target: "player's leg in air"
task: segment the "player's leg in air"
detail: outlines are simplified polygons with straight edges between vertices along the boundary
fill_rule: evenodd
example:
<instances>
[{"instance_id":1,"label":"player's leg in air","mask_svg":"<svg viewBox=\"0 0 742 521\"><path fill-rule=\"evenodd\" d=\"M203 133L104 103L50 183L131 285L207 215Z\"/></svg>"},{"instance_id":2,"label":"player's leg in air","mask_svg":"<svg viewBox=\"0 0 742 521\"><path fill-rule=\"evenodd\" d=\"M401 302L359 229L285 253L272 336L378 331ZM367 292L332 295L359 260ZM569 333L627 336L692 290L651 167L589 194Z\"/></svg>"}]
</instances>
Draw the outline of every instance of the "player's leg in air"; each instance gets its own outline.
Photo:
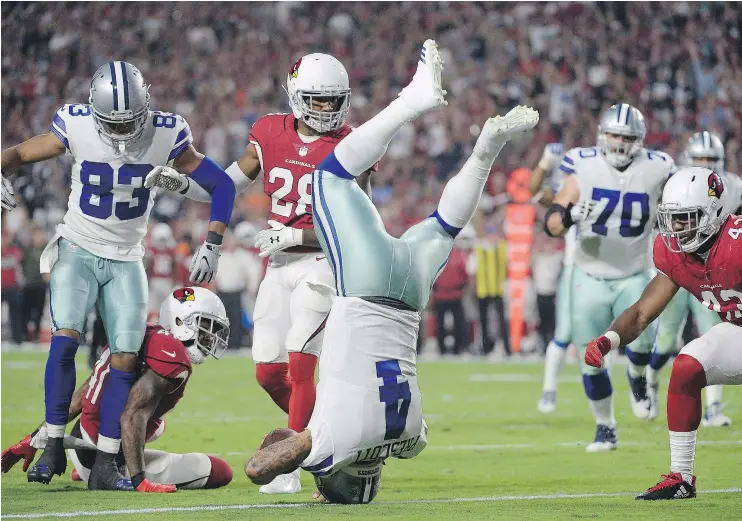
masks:
<instances>
[{"instance_id":1,"label":"player's leg in air","mask_svg":"<svg viewBox=\"0 0 742 521\"><path fill-rule=\"evenodd\" d=\"M742 385L742 345L737 340L739 336L739 326L729 323L721 323L711 328L709 332L685 346L680 352L673 365L668 388L667 410L671 457L670 473L663 476L663 480L636 498L645 500L668 499L683 499L695 497L696 493L695 484L694 465L697 431L701 422L702 412L701 389L711 385Z\"/></svg>"},{"instance_id":2,"label":"player's leg in air","mask_svg":"<svg viewBox=\"0 0 742 521\"><path fill-rule=\"evenodd\" d=\"M136 365L136 356L142 341L146 325L147 283L142 262L120 262L99 258L65 239L59 239L57 259L51 268L50 295L50 307L54 330L45 373L45 409L49 440L42 455L28 472L28 482L49 483L54 474L64 474L66 467L63 440L70 403L75 386L75 356L83 329L85 318L100 296L100 309L110 336L110 343L113 354L106 390L101 397L102 409L101 437L91 487L106 489L131 489L131 484L120 475L115 465L114 456L119 452L121 432L120 418L133 382Z\"/></svg>"},{"instance_id":3,"label":"player's leg in air","mask_svg":"<svg viewBox=\"0 0 742 521\"><path fill-rule=\"evenodd\" d=\"M558 383L558 378L565 360L567 349L571 341L571 318L570 314L571 298L571 281L573 268L573 264L564 264L560 277L556 300L556 328L554 337L548 345L546 350L544 376L542 396L538 404L538 410L543 413L552 413L556 407L556 394Z\"/></svg>"}]
</instances>

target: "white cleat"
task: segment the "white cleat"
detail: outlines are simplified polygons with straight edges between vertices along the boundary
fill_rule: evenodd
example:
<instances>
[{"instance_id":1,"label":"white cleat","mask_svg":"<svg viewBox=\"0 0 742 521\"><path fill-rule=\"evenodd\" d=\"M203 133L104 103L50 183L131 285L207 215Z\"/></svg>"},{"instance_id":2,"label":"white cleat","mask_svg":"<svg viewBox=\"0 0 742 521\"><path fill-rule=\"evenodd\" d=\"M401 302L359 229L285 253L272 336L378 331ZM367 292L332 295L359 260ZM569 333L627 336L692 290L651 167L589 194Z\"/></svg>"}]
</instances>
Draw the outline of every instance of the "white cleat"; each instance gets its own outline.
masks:
<instances>
[{"instance_id":1,"label":"white cleat","mask_svg":"<svg viewBox=\"0 0 742 521\"><path fill-rule=\"evenodd\" d=\"M556 391L544 391L540 400L537 406L539 412L547 414L555 411L556 407Z\"/></svg>"},{"instance_id":2,"label":"white cleat","mask_svg":"<svg viewBox=\"0 0 742 521\"><path fill-rule=\"evenodd\" d=\"M399 95L408 107L420 115L431 110L447 104L444 97L447 92L442 88L442 78L443 62L434 39L429 39L424 42L416 72L411 82L401 91Z\"/></svg>"},{"instance_id":3,"label":"white cleat","mask_svg":"<svg viewBox=\"0 0 742 521\"><path fill-rule=\"evenodd\" d=\"M722 407L720 403L716 402L708 406L707 407L701 421L701 425L704 427L723 427L732 425L732 420L721 411Z\"/></svg>"},{"instance_id":4,"label":"white cleat","mask_svg":"<svg viewBox=\"0 0 742 521\"><path fill-rule=\"evenodd\" d=\"M294 472L277 476L274 480L267 484L260 487L258 492L265 494L294 494L301 491L301 485L299 477L299 469L297 468Z\"/></svg>"},{"instance_id":5,"label":"white cleat","mask_svg":"<svg viewBox=\"0 0 742 521\"><path fill-rule=\"evenodd\" d=\"M610 427L606 425L601 425L597 425L595 438L593 442L586 446L586 452L590 453L605 452L616 450L618 445L617 431L616 427Z\"/></svg>"},{"instance_id":6,"label":"white cleat","mask_svg":"<svg viewBox=\"0 0 742 521\"><path fill-rule=\"evenodd\" d=\"M539 120L539 113L535 109L525 106L516 106L504 116L497 116L493 118L489 118L486 122L475 145L474 152L486 150L489 155L495 151L499 152L502 147L502 143L507 142L516 137L534 128Z\"/></svg>"}]
</instances>

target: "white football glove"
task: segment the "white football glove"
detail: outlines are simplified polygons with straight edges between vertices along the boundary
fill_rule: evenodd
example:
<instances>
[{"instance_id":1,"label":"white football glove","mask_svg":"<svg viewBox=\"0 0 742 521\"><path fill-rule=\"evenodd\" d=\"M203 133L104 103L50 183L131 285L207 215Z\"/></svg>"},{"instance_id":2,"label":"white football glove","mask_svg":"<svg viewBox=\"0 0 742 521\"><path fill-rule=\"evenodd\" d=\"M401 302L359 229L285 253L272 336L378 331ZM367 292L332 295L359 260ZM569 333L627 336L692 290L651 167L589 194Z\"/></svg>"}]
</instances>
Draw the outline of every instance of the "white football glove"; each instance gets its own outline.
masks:
<instances>
[{"instance_id":1,"label":"white football glove","mask_svg":"<svg viewBox=\"0 0 742 521\"><path fill-rule=\"evenodd\" d=\"M538 167L543 170L548 171L552 169L555 165L553 165L554 161L559 158L562 154L563 148L561 143L550 143L545 146L543 154L538 164Z\"/></svg>"},{"instance_id":2,"label":"white football glove","mask_svg":"<svg viewBox=\"0 0 742 521\"><path fill-rule=\"evenodd\" d=\"M151 170L144 180L144 188L150 189L154 187L161 188L168 191L181 193L187 188L190 182L189 178L170 167L166 166L157 166Z\"/></svg>"},{"instance_id":3,"label":"white football glove","mask_svg":"<svg viewBox=\"0 0 742 521\"><path fill-rule=\"evenodd\" d=\"M2 200L1 203L3 209L10 211L17 207L17 201L15 197L14 190L12 184L9 179L2 176L2 192L1 196Z\"/></svg>"},{"instance_id":4,"label":"white football glove","mask_svg":"<svg viewBox=\"0 0 742 521\"><path fill-rule=\"evenodd\" d=\"M217 272L218 266L218 262L220 255L220 246L209 242L204 242L194 254L191 261L190 270L190 281L197 283L205 282L210 283Z\"/></svg>"},{"instance_id":5,"label":"white football glove","mask_svg":"<svg viewBox=\"0 0 742 521\"><path fill-rule=\"evenodd\" d=\"M289 247L303 245L303 230L287 227L277 221L269 220L268 223L272 228L260 231L255 237L255 247L260 249L259 257L265 257Z\"/></svg>"},{"instance_id":6,"label":"white football glove","mask_svg":"<svg viewBox=\"0 0 742 521\"><path fill-rule=\"evenodd\" d=\"M576 203L570 210L571 216L573 223L578 223L586 219L590 214L595 207L598 201L590 200L581 200Z\"/></svg>"}]
</instances>

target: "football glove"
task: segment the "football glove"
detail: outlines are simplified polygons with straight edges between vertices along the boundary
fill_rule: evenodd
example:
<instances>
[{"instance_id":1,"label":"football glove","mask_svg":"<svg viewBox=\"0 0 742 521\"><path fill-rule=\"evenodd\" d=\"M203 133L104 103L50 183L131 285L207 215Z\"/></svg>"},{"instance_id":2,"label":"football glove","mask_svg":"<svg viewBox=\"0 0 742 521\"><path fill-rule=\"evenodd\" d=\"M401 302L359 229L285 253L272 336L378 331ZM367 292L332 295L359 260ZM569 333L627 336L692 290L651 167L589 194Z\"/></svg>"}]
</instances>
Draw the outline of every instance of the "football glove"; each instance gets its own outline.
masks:
<instances>
[{"instance_id":1,"label":"football glove","mask_svg":"<svg viewBox=\"0 0 742 521\"><path fill-rule=\"evenodd\" d=\"M540 160L537 166L541 169L548 172L556 165L552 164L561 157L563 151L563 147L561 143L550 143L545 146L544 151Z\"/></svg>"},{"instance_id":2,"label":"football glove","mask_svg":"<svg viewBox=\"0 0 742 521\"><path fill-rule=\"evenodd\" d=\"M2 209L10 211L17 207L17 202L12 184L9 179L2 176L2 186L1 201Z\"/></svg>"},{"instance_id":3,"label":"football glove","mask_svg":"<svg viewBox=\"0 0 742 521\"><path fill-rule=\"evenodd\" d=\"M27 471L29 466L33 462L37 449L31 446L32 435L30 434L25 436L22 440L9 448L3 451L1 457L1 464L0 466L3 473L7 473L16 463L22 459L24 460L23 468L23 472Z\"/></svg>"},{"instance_id":4,"label":"football glove","mask_svg":"<svg viewBox=\"0 0 742 521\"><path fill-rule=\"evenodd\" d=\"M287 227L277 221L269 220L270 229L263 230L256 234L255 241L255 247L260 250L259 256L264 257L293 246L297 246L303 244L303 230Z\"/></svg>"},{"instance_id":5,"label":"football glove","mask_svg":"<svg viewBox=\"0 0 742 521\"><path fill-rule=\"evenodd\" d=\"M218 262L220 255L220 246L207 241L202 244L192 257L190 268L190 281L197 283L205 282L210 283L217 272L218 266Z\"/></svg>"},{"instance_id":6,"label":"football glove","mask_svg":"<svg viewBox=\"0 0 742 521\"><path fill-rule=\"evenodd\" d=\"M599 369L602 365L604 357L611 351L611 340L605 336L601 336L589 342L586 350L584 359L586 364Z\"/></svg>"},{"instance_id":7,"label":"football glove","mask_svg":"<svg viewBox=\"0 0 742 521\"><path fill-rule=\"evenodd\" d=\"M170 167L166 166L157 166L151 170L144 180L144 188L150 189L154 187L161 188L168 191L181 193L187 187L190 182L189 178Z\"/></svg>"},{"instance_id":8,"label":"football glove","mask_svg":"<svg viewBox=\"0 0 742 521\"><path fill-rule=\"evenodd\" d=\"M595 207L598 201L588 200L581 200L571 207L570 213L573 223L578 223L586 219L590 214Z\"/></svg>"}]
</instances>

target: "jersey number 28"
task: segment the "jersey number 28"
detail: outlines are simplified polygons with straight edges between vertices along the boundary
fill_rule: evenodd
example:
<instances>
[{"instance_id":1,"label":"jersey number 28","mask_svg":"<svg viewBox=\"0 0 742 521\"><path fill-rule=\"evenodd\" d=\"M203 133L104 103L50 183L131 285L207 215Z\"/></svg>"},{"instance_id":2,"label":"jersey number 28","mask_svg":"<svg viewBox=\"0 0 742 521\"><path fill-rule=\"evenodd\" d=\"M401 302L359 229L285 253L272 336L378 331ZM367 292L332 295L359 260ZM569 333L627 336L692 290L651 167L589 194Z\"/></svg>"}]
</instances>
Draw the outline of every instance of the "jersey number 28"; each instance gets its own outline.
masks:
<instances>
[{"instance_id":1,"label":"jersey number 28","mask_svg":"<svg viewBox=\"0 0 742 521\"><path fill-rule=\"evenodd\" d=\"M143 216L149 204L150 190L141 186L145 177L153 169L152 165L142 164L123 164L115 171L112 165L105 163L82 161L80 175L83 186L79 205L82 212L89 216L100 219L107 219L114 214L120 220L130 220ZM135 179L141 179L140 186L131 190L131 196L129 200L114 202L114 196L113 192L115 184L122 186L132 186ZM135 200L136 204L132 205Z\"/></svg>"},{"instance_id":2,"label":"jersey number 28","mask_svg":"<svg viewBox=\"0 0 742 521\"><path fill-rule=\"evenodd\" d=\"M284 198L291 193L295 177L291 170L280 167L275 167L270 170L268 177L269 183L276 184L280 181L283 183L270 194L272 200L271 207L271 213L285 217L290 217L294 208L294 203L290 201L285 201ZM299 197L295 210L295 215L298 216L304 215L307 211L307 205L311 204L311 195L312 173L306 173L298 179L296 190Z\"/></svg>"}]
</instances>

